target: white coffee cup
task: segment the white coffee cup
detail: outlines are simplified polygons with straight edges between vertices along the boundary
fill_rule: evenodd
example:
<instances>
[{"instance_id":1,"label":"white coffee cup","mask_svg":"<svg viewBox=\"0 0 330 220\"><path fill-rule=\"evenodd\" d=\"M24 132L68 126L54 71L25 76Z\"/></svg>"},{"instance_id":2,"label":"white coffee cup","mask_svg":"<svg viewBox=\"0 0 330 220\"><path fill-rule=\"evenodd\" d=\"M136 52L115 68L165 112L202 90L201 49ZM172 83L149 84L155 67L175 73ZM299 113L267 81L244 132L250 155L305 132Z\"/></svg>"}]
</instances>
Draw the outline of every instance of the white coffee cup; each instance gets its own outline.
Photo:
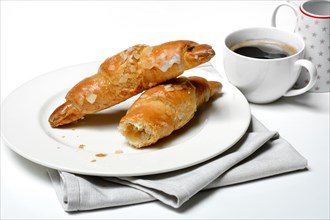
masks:
<instances>
[{"instance_id":1,"label":"white coffee cup","mask_svg":"<svg viewBox=\"0 0 330 220\"><path fill-rule=\"evenodd\" d=\"M225 38L224 45L224 70L229 82L236 86L246 97L249 102L256 103L270 103L284 96L295 96L306 92L313 87L316 81L317 70L313 64L308 60L302 59L305 47L305 44L302 38L293 33L271 27L255 27L238 30L230 34ZM250 40L274 41L295 49L295 53L284 58L264 59L254 58L238 54L231 49L234 46ZM307 68L310 78L309 83L304 87L300 89L291 89L297 80L301 71L301 67Z\"/></svg>"},{"instance_id":2,"label":"white coffee cup","mask_svg":"<svg viewBox=\"0 0 330 220\"><path fill-rule=\"evenodd\" d=\"M295 12L296 18L296 24L294 32L302 37L306 45L305 54L305 58L313 62L317 69L318 73L317 80L310 92L330 92L330 18L330 0L312 0L303 2L299 7L292 3L283 3L277 6L274 11L272 17L272 26L276 28L276 19L278 10L283 6L286 6L290 8ZM297 81L296 86L298 88L302 87L309 82L309 75L303 70L301 75Z\"/></svg>"}]
</instances>

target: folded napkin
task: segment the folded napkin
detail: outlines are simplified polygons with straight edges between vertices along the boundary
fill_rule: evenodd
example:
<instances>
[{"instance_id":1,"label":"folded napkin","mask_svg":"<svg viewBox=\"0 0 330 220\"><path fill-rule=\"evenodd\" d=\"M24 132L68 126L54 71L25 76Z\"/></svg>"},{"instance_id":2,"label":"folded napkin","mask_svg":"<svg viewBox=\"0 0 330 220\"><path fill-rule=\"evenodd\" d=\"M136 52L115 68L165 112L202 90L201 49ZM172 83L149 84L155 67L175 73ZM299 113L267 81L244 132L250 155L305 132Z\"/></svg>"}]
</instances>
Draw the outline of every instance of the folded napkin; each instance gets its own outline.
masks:
<instances>
[{"instance_id":1,"label":"folded napkin","mask_svg":"<svg viewBox=\"0 0 330 220\"><path fill-rule=\"evenodd\" d=\"M170 206L176 208L181 206L199 191L257 179L292 171L303 169L307 167L307 160L300 155L287 141L280 137L277 132L266 129L256 118L252 116L251 123L246 133L238 143L228 150L220 155L204 163L180 170L161 174L136 177L97 177L78 175L55 170L49 170L48 172L60 202L66 211L90 210L94 209L140 203L149 201L158 200Z\"/></svg>"}]
</instances>

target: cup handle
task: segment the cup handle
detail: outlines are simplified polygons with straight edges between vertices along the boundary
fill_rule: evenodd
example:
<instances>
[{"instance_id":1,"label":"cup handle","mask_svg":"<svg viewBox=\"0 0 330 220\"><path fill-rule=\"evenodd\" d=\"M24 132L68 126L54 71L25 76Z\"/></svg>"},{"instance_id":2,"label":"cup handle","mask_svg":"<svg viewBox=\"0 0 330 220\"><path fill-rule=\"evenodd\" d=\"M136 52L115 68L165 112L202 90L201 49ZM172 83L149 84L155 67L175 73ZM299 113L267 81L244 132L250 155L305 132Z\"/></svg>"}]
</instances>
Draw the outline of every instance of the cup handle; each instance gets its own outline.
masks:
<instances>
[{"instance_id":1,"label":"cup handle","mask_svg":"<svg viewBox=\"0 0 330 220\"><path fill-rule=\"evenodd\" d=\"M310 76L310 79L307 85L304 87L300 89L292 89L288 91L283 95L286 96L286 97L299 95L306 92L312 88L316 82L317 78L317 70L313 63L308 60L302 59L301 60L297 60L294 65L300 72L301 68L302 67L303 67L307 69Z\"/></svg>"},{"instance_id":2,"label":"cup handle","mask_svg":"<svg viewBox=\"0 0 330 220\"><path fill-rule=\"evenodd\" d=\"M278 10L283 6L286 6L290 8L294 11L296 18L298 15L298 7L295 5L293 5L288 3L284 3L279 5L275 8L275 9L272 15L271 24L272 27L276 27L276 19Z\"/></svg>"}]
</instances>

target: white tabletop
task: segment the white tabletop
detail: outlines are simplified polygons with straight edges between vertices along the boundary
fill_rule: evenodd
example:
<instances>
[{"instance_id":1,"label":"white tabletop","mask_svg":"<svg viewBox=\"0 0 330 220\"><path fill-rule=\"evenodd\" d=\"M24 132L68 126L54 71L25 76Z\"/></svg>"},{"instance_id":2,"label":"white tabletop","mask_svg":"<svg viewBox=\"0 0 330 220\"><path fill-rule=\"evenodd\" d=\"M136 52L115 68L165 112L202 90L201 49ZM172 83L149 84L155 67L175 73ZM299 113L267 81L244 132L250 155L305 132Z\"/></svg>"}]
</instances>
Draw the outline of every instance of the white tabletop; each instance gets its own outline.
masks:
<instances>
[{"instance_id":1,"label":"white tabletop","mask_svg":"<svg viewBox=\"0 0 330 220\"><path fill-rule=\"evenodd\" d=\"M151 2L107 1L1 1L1 102L19 86L31 79L58 68L86 62L102 60L137 43L145 43L151 45L178 39L187 39L212 45L217 53L211 62L225 77L222 66L222 43L226 35L233 30L250 26L270 26L271 12L281 1L184 1L180 2L170 1ZM151 202L143 204L76 213L65 213L58 201L46 172L46 168L29 161L16 154L1 141L1 219L61 219L144 218L188 218L265 219L295 218L302 219L329 219L329 93L308 93L297 97L281 99L275 103L264 105L251 105L251 111L259 120L271 130L276 130L296 148L308 161L308 170L286 174L200 193L179 209L170 208L158 202ZM293 29L295 18L289 9L283 8L280 13L282 17L277 21L284 29ZM23 106L12 114L25 114Z\"/></svg>"}]
</instances>

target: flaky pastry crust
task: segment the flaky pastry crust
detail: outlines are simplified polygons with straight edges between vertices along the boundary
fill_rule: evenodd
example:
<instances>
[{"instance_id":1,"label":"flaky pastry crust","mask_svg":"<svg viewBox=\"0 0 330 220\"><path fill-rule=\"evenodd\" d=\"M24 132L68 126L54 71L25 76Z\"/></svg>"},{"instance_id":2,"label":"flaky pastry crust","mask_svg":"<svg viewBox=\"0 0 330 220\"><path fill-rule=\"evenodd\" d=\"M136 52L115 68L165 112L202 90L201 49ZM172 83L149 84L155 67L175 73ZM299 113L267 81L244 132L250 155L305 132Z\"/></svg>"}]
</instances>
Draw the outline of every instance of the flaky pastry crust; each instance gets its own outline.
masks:
<instances>
[{"instance_id":1,"label":"flaky pastry crust","mask_svg":"<svg viewBox=\"0 0 330 220\"><path fill-rule=\"evenodd\" d=\"M129 48L105 60L100 66L96 74L84 79L74 86L66 95L66 102L56 108L49 118L49 122L52 127L56 127L73 122L81 118L85 115L94 113L117 104L152 87L182 74L185 70L190 69L208 61L216 54L210 45L203 44L199 44L192 41L182 40L169 42L155 46L141 45L137 45Z\"/></svg>"},{"instance_id":2,"label":"flaky pastry crust","mask_svg":"<svg viewBox=\"0 0 330 220\"><path fill-rule=\"evenodd\" d=\"M208 101L210 97L217 93L221 90L222 86L221 82L209 81L201 77L179 77L145 91L133 104L128 110L126 115L120 120L119 130L126 138L131 145L137 148L145 147L155 143L160 139L169 135L174 131L181 128L192 119L199 106Z\"/></svg>"}]
</instances>

